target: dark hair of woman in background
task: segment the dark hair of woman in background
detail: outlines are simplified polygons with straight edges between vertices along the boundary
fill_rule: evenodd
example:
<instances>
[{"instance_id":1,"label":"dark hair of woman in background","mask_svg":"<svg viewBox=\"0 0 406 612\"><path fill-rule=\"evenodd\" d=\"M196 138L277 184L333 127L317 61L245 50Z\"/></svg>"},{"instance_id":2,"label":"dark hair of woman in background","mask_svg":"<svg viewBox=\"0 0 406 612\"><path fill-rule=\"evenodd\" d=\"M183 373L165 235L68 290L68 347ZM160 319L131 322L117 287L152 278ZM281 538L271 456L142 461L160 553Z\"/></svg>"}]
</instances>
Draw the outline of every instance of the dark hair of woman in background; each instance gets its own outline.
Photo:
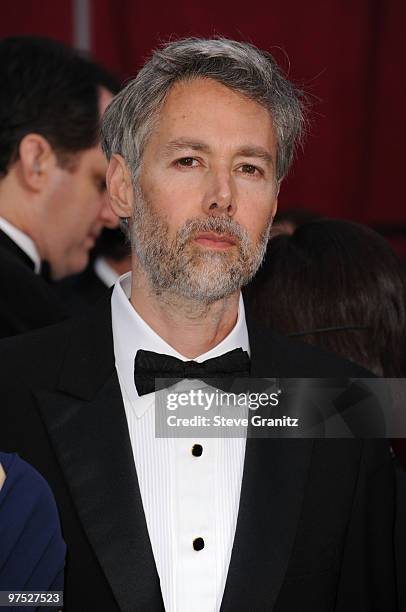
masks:
<instances>
[{"instance_id":1,"label":"dark hair of woman in background","mask_svg":"<svg viewBox=\"0 0 406 612\"><path fill-rule=\"evenodd\" d=\"M392 377L405 377L406 321L405 301L406 289L404 265L385 240L378 234L367 227L346 221L321 219L301 225L290 235L278 235L270 240L264 264L247 290L246 296L255 316L278 331L324 348L362 365L379 376ZM396 460L397 497L396 508L396 523L394 535L398 586L399 609L406 610L406 584L404 578L404 569L406 565L406 472ZM391 441L398 458L406 466L405 440L397 439Z\"/></svg>"},{"instance_id":2,"label":"dark hair of woman in background","mask_svg":"<svg viewBox=\"0 0 406 612\"><path fill-rule=\"evenodd\" d=\"M385 240L378 234L367 227L347 221L322 219L299 226L292 235L279 235L270 240L264 264L246 291L257 318L277 331L325 348L368 368L379 376L396 377L402 375L406 342L406 289L404 265Z\"/></svg>"}]
</instances>

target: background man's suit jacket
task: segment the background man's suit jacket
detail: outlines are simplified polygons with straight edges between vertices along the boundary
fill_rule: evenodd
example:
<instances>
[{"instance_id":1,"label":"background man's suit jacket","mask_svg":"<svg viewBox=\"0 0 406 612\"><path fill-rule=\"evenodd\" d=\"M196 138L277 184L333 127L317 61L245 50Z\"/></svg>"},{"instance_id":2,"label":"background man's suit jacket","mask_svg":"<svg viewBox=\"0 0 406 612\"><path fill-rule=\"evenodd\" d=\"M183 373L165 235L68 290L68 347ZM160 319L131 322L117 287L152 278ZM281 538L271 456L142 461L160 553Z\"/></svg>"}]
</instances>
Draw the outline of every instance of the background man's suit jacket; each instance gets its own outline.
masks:
<instances>
[{"instance_id":1,"label":"background man's suit jacket","mask_svg":"<svg viewBox=\"0 0 406 612\"><path fill-rule=\"evenodd\" d=\"M34 265L30 258L0 229L0 338L11 336L47 326L62 320L65 316L62 302L49 285L39 276L34 271Z\"/></svg>"},{"instance_id":2,"label":"background man's suit jacket","mask_svg":"<svg viewBox=\"0 0 406 612\"><path fill-rule=\"evenodd\" d=\"M64 303L65 307L71 316L80 314L86 309L93 305L104 295L110 290L98 276L94 269L94 261L92 261L82 273L66 278L54 284L54 288Z\"/></svg>"},{"instance_id":3,"label":"background man's suit jacket","mask_svg":"<svg viewBox=\"0 0 406 612\"><path fill-rule=\"evenodd\" d=\"M60 510L64 537L68 549L65 598L67 611L164 612L159 582L146 525L120 389L114 365L110 298L106 298L84 317L29 334L0 342L1 423L0 449L17 452L42 473L51 485ZM396 587L394 581L392 532L393 526L393 468L385 440L248 439L237 527L221 612L363 612L396 610ZM253 377L365 376L365 371L332 355L257 328L247 310Z\"/></svg>"}]
</instances>

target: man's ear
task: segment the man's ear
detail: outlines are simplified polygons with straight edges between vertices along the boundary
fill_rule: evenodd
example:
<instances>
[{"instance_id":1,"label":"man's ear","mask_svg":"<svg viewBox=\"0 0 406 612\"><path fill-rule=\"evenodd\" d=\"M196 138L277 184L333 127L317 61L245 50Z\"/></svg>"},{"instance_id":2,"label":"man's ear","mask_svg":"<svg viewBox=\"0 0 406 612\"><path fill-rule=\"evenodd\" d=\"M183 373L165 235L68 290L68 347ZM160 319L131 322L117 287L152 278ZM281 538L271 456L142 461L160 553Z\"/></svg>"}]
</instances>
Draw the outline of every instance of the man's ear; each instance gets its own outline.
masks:
<instances>
[{"instance_id":1,"label":"man's ear","mask_svg":"<svg viewBox=\"0 0 406 612\"><path fill-rule=\"evenodd\" d=\"M112 207L117 216L124 218L131 218L133 209L134 197L132 177L129 169L123 157L119 154L115 154L111 157L107 171L106 178L107 189Z\"/></svg>"},{"instance_id":2,"label":"man's ear","mask_svg":"<svg viewBox=\"0 0 406 612\"><path fill-rule=\"evenodd\" d=\"M41 191L46 184L50 169L56 165L56 157L50 144L44 137L38 134L32 133L26 135L21 141L19 147L19 165L18 169L20 177L26 188L37 192Z\"/></svg>"}]
</instances>

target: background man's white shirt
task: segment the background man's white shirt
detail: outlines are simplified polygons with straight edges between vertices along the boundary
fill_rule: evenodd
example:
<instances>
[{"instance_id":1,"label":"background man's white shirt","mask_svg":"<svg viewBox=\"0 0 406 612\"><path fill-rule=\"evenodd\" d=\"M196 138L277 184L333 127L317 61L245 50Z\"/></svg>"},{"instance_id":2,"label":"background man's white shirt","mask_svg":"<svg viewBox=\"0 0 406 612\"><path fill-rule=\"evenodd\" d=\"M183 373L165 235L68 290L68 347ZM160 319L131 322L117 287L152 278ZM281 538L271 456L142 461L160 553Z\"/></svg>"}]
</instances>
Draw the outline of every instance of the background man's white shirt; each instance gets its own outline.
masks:
<instances>
[{"instance_id":1,"label":"background man's white shirt","mask_svg":"<svg viewBox=\"0 0 406 612\"><path fill-rule=\"evenodd\" d=\"M225 586L234 538L239 505L246 438L155 438L154 393L138 396L134 381L134 358L139 349L170 355L182 360L188 360L156 334L137 313L129 301L131 286L131 273L126 273L116 282L112 296L112 319L115 362L124 403L133 453L150 540L160 581L166 612L209 612L219 611ZM240 347L249 353L249 343L242 297L240 297L238 319L232 331L221 343L195 360L201 362ZM203 452L200 457L193 456L191 451L193 444L202 444ZM199 537L204 539L204 548L197 552L193 547L193 540Z\"/></svg>"},{"instance_id":2,"label":"background man's white shirt","mask_svg":"<svg viewBox=\"0 0 406 612\"><path fill-rule=\"evenodd\" d=\"M96 275L101 281L104 284L109 288L113 286L118 279L119 275L108 263L104 257L97 257L94 263L94 271Z\"/></svg>"}]
</instances>

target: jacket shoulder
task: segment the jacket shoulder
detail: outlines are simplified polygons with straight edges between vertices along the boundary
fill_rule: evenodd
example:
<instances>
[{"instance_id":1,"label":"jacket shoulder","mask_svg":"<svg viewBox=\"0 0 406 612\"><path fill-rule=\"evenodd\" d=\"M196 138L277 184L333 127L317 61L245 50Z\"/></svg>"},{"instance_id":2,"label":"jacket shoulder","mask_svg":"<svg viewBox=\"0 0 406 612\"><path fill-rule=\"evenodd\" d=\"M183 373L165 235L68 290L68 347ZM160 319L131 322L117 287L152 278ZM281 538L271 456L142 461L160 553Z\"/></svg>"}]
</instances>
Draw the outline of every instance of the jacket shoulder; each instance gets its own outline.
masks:
<instances>
[{"instance_id":1,"label":"jacket shoulder","mask_svg":"<svg viewBox=\"0 0 406 612\"><path fill-rule=\"evenodd\" d=\"M28 266L12 253L0 248L1 265L0 270L0 289L1 293L0 312L0 338L11 336L22 333L26 333L34 329L38 329L58 322L64 319L65 315L62 301L55 291L38 275Z\"/></svg>"},{"instance_id":2,"label":"jacket shoulder","mask_svg":"<svg viewBox=\"0 0 406 612\"><path fill-rule=\"evenodd\" d=\"M109 291L97 304L81 315L36 331L5 339L0 342L0 389L15 389L18 385L39 389L52 389L58 381L63 370L67 370L73 378L80 376L82 382L95 370L106 373L114 366L111 314L110 293Z\"/></svg>"},{"instance_id":3,"label":"jacket shoulder","mask_svg":"<svg viewBox=\"0 0 406 612\"><path fill-rule=\"evenodd\" d=\"M287 376L308 378L329 377L369 378L374 376L371 372L358 364L319 347L280 334L270 329L268 339L269 344L273 345L272 352L276 355L281 371L281 375Z\"/></svg>"},{"instance_id":4,"label":"jacket shoulder","mask_svg":"<svg viewBox=\"0 0 406 612\"><path fill-rule=\"evenodd\" d=\"M0 385L1 389L13 388L21 384L31 386L31 381L41 386L56 375L61 364L68 340L75 327L73 320L70 320L27 333L0 340Z\"/></svg>"}]
</instances>

